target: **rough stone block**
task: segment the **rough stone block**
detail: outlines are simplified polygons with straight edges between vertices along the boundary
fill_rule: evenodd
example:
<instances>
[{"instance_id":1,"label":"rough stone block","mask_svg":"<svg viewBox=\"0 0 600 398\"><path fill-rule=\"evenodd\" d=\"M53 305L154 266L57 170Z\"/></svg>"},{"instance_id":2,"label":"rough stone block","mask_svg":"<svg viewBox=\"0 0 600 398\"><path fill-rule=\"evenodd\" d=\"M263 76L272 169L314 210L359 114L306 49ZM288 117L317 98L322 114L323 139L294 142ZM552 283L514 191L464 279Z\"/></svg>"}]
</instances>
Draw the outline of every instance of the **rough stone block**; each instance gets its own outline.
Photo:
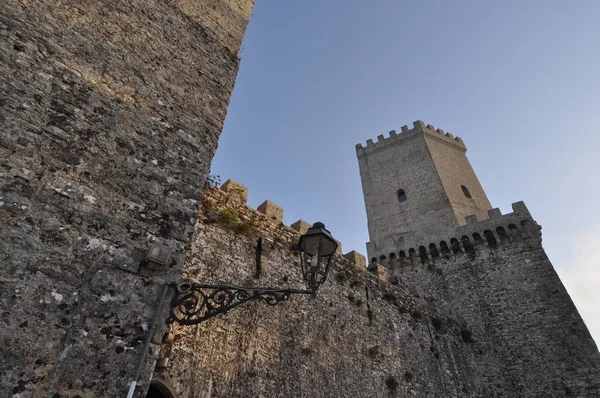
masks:
<instances>
[{"instance_id":1,"label":"rough stone block","mask_svg":"<svg viewBox=\"0 0 600 398\"><path fill-rule=\"evenodd\" d=\"M359 253L354 250L353 250L343 256L345 258L357 265L357 266L366 267L366 257Z\"/></svg>"},{"instance_id":2,"label":"rough stone block","mask_svg":"<svg viewBox=\"0 0 600 398\"><path fill-rule=\"evenodd\" d=\"M373 264L368 267L368 271L377 276L378 276L379 279L383 281L387 281L388 279L388 272L386 268L383 265L379 264Z\"/></svg>"},{"instance_id":3,"label":"rough stone block","mask_svg":"<svg viewBox=\"0 0 600 398\"><path fill-rule=\"evenodd\" d=\"M300 219L289 226L301 234L305 234L311 226L311 224L301 219Z\"/></svg>"},{"instance_id":4,"label":"rough stone block","mask_svg":"<svg viewBox=\"0 0 600 398\"><path fill-rule=\"evenodd\" d=\"M488 214L489 218L495 218L503 216L499 208L495 208L493 209L488 210Z\"/></svg>"},{"instance_id":5,"label":"rough stone block","mask_svg":"<svg viewBox=\"0 0 600 398\"><path fill-rule=\"evenodd\" d=\"M425 128L425 123L423 121L419 120L413 122L414 129L418 130L419 131L423 131Z\"/></svg>"},{"instance_id":6,"label":"rough stone block","mask_svg":"<svg viewBox=\"0 0 600 398\"><path fill-rule=\"evenodd\" d=\"M232 179L229 179L219 188L223 191L228 193L230 199L236 202L241 203L246 203L247 201L248 192L247 188Z\"/></svg>"},{"instance_id":7,"label":"rough stone block","mask_svg":"<svg viewBox=\"0 0 600 398\"><path fill-rule=\"evenodd\" d=\"M337 243L338 245L336 249L336 253L340 255L342 255L342 243L336 239L334 239Z\"/></svg>"},{"instance_id":8,"label":"rough stone block","mask_svg":"<svg viewBox=\"0 0 600 398\"><path fill-rule=\"evenodd\" d=\"M258 206L257 210L265 215L270 219L277 222L283 222L283 208L267 200L266 200L259 206Z\"/></svg>"},{"instance_id":9,"label":"rough stone block","mask_svg":"<svg viewBox=\"0 0 600 398\"><path fill-rule=\"evenodd\" d=\"M523 201L519 201L512 204L512 208L515 213L522 216L531 217L531 215L527 207Z\"/></svg>"}]
</instances>

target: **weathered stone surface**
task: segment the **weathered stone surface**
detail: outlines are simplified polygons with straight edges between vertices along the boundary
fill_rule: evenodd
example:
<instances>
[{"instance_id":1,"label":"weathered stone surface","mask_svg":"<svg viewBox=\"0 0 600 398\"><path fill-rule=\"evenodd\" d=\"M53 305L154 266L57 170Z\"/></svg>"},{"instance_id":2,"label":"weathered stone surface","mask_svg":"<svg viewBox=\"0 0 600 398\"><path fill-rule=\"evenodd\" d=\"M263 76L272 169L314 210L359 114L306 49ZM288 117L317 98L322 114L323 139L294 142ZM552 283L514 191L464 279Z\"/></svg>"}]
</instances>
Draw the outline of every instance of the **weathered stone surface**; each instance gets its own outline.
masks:
<instances>
[{"instance_id":1,"label":"weathered stone surface","mask_svg":"<svg viewBox=\"0 0 600 398\"><path fill-rule=\"evenodd\" d=\"M272 202L265 200L262 204L257 207L257 210L272 220L276 222L283 222L283 208L279 206Z\"/></svg>"},{"instance_id":2,"label":"weathered stone surface","mask_svg":"<svg viewBox=\"0 0 600 398\"><path fill-rule=\"evenodd\" d=\"M467 320L474 327L463 337L477 342L479 354L476 379L481 381L483 397L560 397L564 396L593 397L600 396L600 353L542 247L541 228L534 220L523 202L513 203L513 212L504 215L497 209L492 209L464 154L465 144L421 122L415 122L415 129L402 128L403 133L357 149L368 217L371 241L367 245L370 261L370 270L384 278L383 266L391 283L408 286L411 292L420 296L432 296L445 312ZM390 204L399 175L406 188L407 200ZM469 184L469 192L463 192L460 186Z\"/></svg>"},{"instance_id":3,"label":"weathered stone surface","mask_svg":"<svg viewBox=\"0 0 600 398\"><path fill-rule=\"evenodd\" d=\"M398 263L392 265L394 275L404 284L416 286L426 295L435 297L441 306L449 305L460 317L468 320L482 353L479 364L480 377L485 386L494 386L494 396L536 397L543 396L560 396L593 397L600 396L600 353L542 247L537 226L532 223L503 237L495 236L496 241L475 241L471 248L444 256L436 256L422 264L418 261Z\"/></svg>"},{"instance_id":4,"label":"weathered stone surface","mask_svg":"<svg viewBox=\"0 0 600 398\"><path fill-rule=\"evenodd\" d=\"M370 241L367 248L368 257L372 263L375 251L382 252L389 251L406 238L414 237L420 240L430 234L443 232L448 228L466 223L465 217L474 214L484 220L487 216L487 211L491 207L486 195L466 156L466 147L461 140L425 124L421 121L415 121L413 129L403 128L401 134L391 133L387 139L382 136L374 143L370 139L364 147L360 144L356 146L368 222ZM471 198L466 197L460 186L467 187Z\"/></svg>"},{"instance_id":5,"label":"weathered stone surface","mask_svg":"<svg viewBox=\"0 0 600 398\"><path fill-rule=\"evenodd\" d=\"M291 228L295 230L301 234L305 234L311 226L311 224L301 219L290 225Z\"/></svg>"},{"instance_id":6,"label":"weathered stone surface","mask_svg":"<svg viewBox=\"0 0 600 398\"><path fill-rule=\"evenodd\" d=\"M369 264L368 271L371 273L377 276L380 280L385 281L389 280L388 279L388 272L387 268L382 265L377 263Z\"/></svg>"},{"instance_id":7,"label":"weathered stone surface","mask_svg":"<svg viewBox=\"0 0 600 398\"><path fill-rule=\"evenodd\" d=\"M7 0L0 7L0 235L0 309L0 396L72 396L99 397L124 396L141 354L141 344L157 308L160 285L178 278L193 231L202 190L220 133L239 64L237 52L254 1L145 2L136 0L92 2ZM150 267L144 260L150 246L157 241L173 251L172 262L164 267ZM151 352L139 390L143 395L156 354Z\"/></svg>"},{"instance_id":8,"label":"weathered stone surface","mask_svg":"<svg viewBox=\"0 0 600 398\"><path fill-rule=\"evenodd\" d=\"M169 357L168 366L159 370L160 378L169 382L179 396L244 397L346 397L350 396L379 397L476 397L480 388L474 367L479 355L477 345L465 342L461 334L468 326L433 307L424 298L412 296L406 288L393 286L351 263L341 255L336 255L334 266L328 279L316 296L294 295L288 301L272 307L262 302L247 303L195 327L172 327L170 332L172 343L163 345L161 356ZM205 213L197 227L198 231L192 252L184 270L185 277L204 283L216 283L303 288L298 255L295 249L298 233L290 237L266 223L254 226L248 234L235 233L235 227L206 215L217 208L217 200L223 192L209 187L204 199L213 204ZM262 271L257 275L255 252L258 237L262 238ZM243 209L236 209L242 218ZM218 202L227 202L223 197Z\"/></svg>"},{"instance_id":9,"label":"weathered stone surface","mask_svg":"<svg viewBox=\"0 0 600 398\"><path fill-rule=\"evenodd\" d=\"M344 258L345 258L360 267L366 267L366 260L365 256L359 253L354 250L351 251L351 252L344 254Z\"/></svg>"},{"instance_id":10,"label":"weathered stone surface","mask_svg":"<svg viewBox=\"0 0 600 398\"><path fill-rule=\"evenodd\" d=\"M223 191L228 193L227 198L232 201L236 202L239 204L245 204L247 200L248 194L248 189L242 185L231 179L229 179L219 188Z\"/></svg>"}]
</instances>

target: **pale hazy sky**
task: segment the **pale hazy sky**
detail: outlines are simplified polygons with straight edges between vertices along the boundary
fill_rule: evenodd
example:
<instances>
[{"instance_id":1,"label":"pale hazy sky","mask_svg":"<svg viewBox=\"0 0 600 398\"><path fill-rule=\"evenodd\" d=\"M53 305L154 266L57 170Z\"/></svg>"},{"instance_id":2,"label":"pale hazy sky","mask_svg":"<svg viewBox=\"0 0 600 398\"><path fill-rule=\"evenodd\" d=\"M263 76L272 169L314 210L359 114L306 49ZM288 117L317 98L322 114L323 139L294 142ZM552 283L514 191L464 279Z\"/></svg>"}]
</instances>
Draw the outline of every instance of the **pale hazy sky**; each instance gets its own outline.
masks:
<instances>
[{"instance_id":1,"label":"pale hazy sky","mask_svg":"<svg viewBox=\"0 0 600 398\"><path fill-rule=\"evenodd\" d=\"M288 225L300 218L310 222L323 221L347 251L354 249L366 255L365 243L368 239L365 211L354 145L419 119L463 138L468 148L468 156L493 206L510 213L510 203L523 199L536 220L543 226L544 247L572 296L597 342L600 342L600 270L600 214L598 210L600 157L600 0L557 1L551 0L488 1L310 0L296 1L258 0L243 44L241 67L212 172L247 185L249 189L249 204L255 208L266 198L285 208L284 221Z\"/></svg>"}]
</instances>

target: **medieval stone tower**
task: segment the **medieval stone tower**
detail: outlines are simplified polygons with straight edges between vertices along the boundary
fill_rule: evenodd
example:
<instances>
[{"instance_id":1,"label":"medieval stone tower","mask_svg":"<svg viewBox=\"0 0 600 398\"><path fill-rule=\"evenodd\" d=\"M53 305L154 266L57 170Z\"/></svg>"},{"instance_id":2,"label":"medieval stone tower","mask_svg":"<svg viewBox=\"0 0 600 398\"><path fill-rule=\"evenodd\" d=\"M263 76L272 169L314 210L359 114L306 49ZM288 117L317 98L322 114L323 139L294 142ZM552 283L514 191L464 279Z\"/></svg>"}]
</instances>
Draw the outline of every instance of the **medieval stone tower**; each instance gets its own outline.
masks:
<instances>
[{"instance_id":1,"label":"medieval stone tower","mask_svg":"<svg viewBox=\"0 0 600 398\"><path fill-rule=\"evenodd\" d=\"M455 226L465 224L465 217L474 214L481 218L487 218L487 212L491 206L465 154L466 148L461 139L424 125L423 121L417 121L411 130L404 126L400 135L392 131L387 139L380 135L377 144L367 140L367 146L357 145L357 150L369 224L370 245L369 252L380 252L411 235L418 234L420 238L428 234L440 232Z\"/></svg>"},{"instance_id":2,"label":"medieval stone tower","mask_svg":"<svg viewBox=\"0 0 600 398\"><path fill-rule=\"evenodd\" d=\"M377 143L369 140L364 148L360 143L356 147L368 220L370 241L366 244L371 267L374 271L379 263L386 268L390 283L409 286L420 295L433 299L465 321L480 345L478 367L486 396L543 397L573 396L584 397L600 396L600 356L595 344L541 245L541 228L533 219L523 202L513 203L513 213L502 215L499 209L493 209L465 154L466 148L462 140L417 120L411 130L404 126L400 134L392 131L389 138L379 135Z\"/></svg>"}]
</instances>

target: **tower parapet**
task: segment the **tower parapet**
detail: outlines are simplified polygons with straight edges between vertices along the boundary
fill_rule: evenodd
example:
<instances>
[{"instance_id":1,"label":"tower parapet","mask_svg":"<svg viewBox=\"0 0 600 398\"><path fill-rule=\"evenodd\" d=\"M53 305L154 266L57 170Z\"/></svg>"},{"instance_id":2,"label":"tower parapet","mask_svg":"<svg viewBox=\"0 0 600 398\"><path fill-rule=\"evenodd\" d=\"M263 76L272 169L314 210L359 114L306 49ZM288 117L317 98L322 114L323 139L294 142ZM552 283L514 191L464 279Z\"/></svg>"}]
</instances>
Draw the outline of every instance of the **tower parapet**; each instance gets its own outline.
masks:
<instances>
[{"instance_id":1,"label":"tower parapet","mask_svg":"<svg viewBox=\"0 0 600 398\"><path fill-rule=\"evenodd\" d=\"M360 143L356 145L356 150L359 157L368 153L379 150L390 145L396 145L403 141L407 141L418 135L420 133L425 133L434 138L464 151L467 149L463 141L460 137L455 137L451 134L445 132L441 129L436 129L433 125L429 124L426 125L423 121L419 120L413 122L413 128L409 129L407 125L401 126L401 132L397 133L395 130L391 130L386 138L383 134L377 136L377 141L373 141L372 139L367 139L365 147Z\"/></svg>"},{"instance_id":2,"label":"tower parapet","mask_svg":"<svg viewBox=\"0 0 600 398\"><path fill-rule=\"evenodd\" d=\"M445 233L433 235L427 237L401 236L394 240L388 239L380 246L372 242L367 243L367 248L371 264L378 263L390 268L425 265L437 261L448 261L458 256L469 256L473 257L486 251L493 250L512 245L527 244L532 246L541 245L541 228L532 217L524 202L520 201L512 204L513 212L503 215L499 209L495 208L488 211L489 218L481 221L474 215L466 216L466 224L448 229Z\"/></svg>"}]
</instances>

